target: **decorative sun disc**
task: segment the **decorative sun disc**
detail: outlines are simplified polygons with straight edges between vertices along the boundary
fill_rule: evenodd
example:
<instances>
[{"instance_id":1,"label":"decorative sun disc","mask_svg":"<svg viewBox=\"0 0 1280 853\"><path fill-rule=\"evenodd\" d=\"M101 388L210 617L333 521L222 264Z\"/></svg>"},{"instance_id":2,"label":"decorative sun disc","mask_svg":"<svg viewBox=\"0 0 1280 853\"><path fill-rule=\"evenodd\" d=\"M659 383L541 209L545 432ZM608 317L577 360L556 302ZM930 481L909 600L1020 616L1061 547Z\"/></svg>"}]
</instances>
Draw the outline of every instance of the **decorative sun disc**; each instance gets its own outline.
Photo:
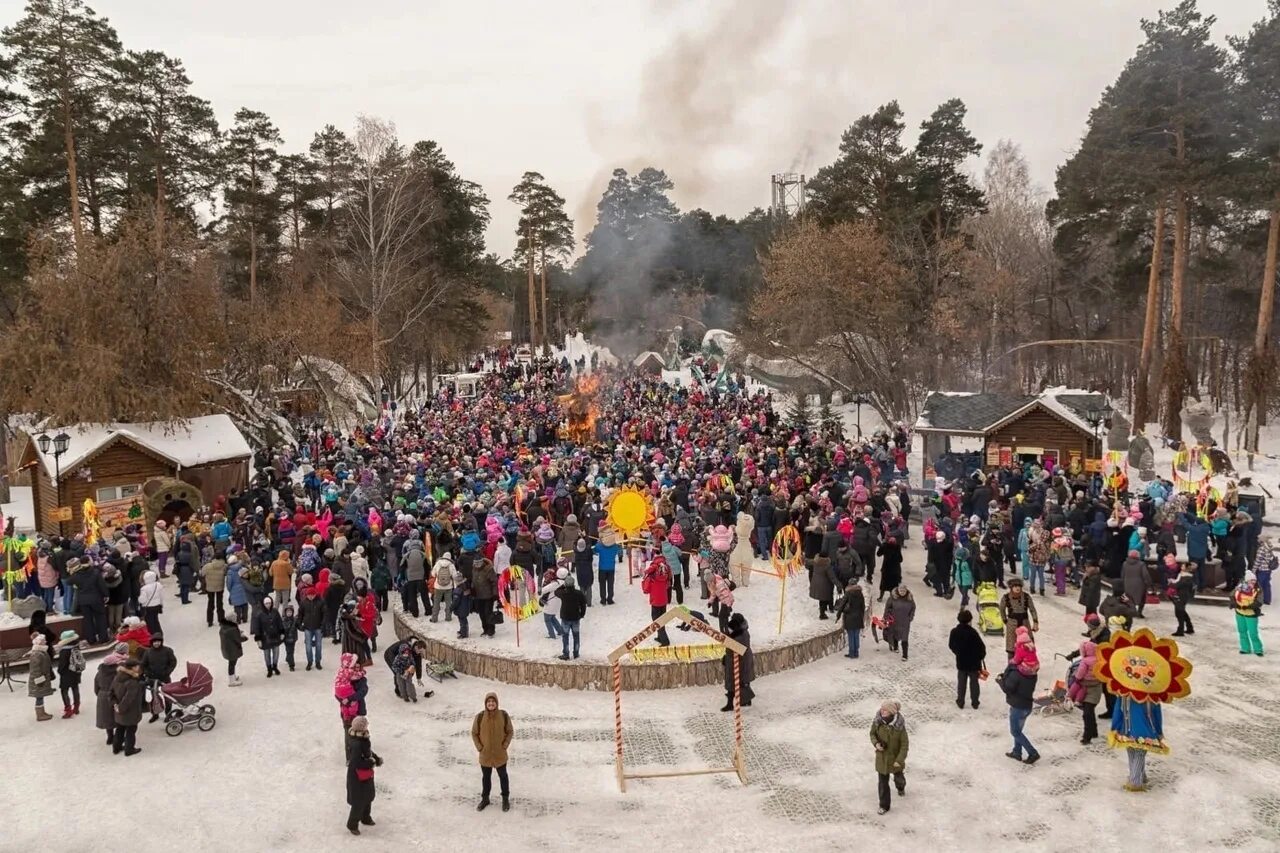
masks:
<instances>
[{"instance_id":1,"label":"decorative sun disc","mask_svg":"<svg viewBox=\"0 0 1280 853\"><path fill-rule=\"evenodd\" d=\"M1135 632L1116 631L1109 641L1098 646L1095 673L1108 692L1118 696L1127 696L1138 702L1164 703L1190 695L1191 689L1189 679L1193 668L1191 663L1180 656L1176 640L1157 637L1150 629L1142 628Z\"/></svg>"}]
</instances>

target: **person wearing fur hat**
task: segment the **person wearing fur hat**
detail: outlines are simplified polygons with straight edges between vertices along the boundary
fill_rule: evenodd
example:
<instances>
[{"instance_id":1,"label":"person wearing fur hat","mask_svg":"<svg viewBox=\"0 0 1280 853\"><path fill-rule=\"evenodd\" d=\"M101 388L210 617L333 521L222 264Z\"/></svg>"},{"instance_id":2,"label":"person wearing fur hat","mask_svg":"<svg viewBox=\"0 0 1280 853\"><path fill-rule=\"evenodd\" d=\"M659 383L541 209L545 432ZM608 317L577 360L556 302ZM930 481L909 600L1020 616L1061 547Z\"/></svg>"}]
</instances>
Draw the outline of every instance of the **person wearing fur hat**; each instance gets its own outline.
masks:
<instances>
[{"instance_id":1,"label":"person wearing fur hat","mask_svg":"<svg viewBox=\"0 0 1280 853\"><path fill-rule=\"evenodd\" d=\"M360 825L371 826L376 825L371 815L371 807L376 795L374 779L375 768L382 766L382 760L371 748L368 719L364 716L355 716L345 736L347 802L350 808L346 825L352 835L361 835Z\"/></svg>"},{"instance_id":2,"label":"person wearing fur hat","mask_svg":"<svg viewBox=\"0 0 1280 853\"><path fill-rule=\"evenodd\" d=\"M228 665L228 685L232 687L238 686L243 682L236 672L237 661L243 656L243 644L247 637L241 633L238 622L224 616L219 618L219 633L221 654Z\"/></svg>"},{"instance_id":3,"label":"person wearing fur hat","mask_svg":"<svg viewBox=\"0 0 1280 853\"><path fill-rule=\"evenodd\" d=\"M143 688L140 680L141 665L138 659L131 657L120 663L110 689L110 698L114 715L113 753L131 756L142 751L135 746L137 728L142 718L143 704Z\"/></svg>"},{"instance_id":4,"label":"person wearing fur hat","mask_svg":"<svg viewBox=\"0 0 1280 853\"><path fill-rule=\"evenodd\" d=\"M88 645L74 630L63 631L55 648L57 652L57 676L64 707L63 720L79 714L81 705L80 688L82 674L87 665L83 653Z\"/></svg>"},{"instance_id":5,"label":"person wearing fur hat","mask_svg":"<svg viewBox=\"0 0 1280 853\"><path fill-rule=\"evenodd\" d=\"M1127 595L1136 608L1136 618L1144 618L1149 575L1145 564L1142 560L1138 551L1131 549L1121 569L1121 585Z\"/></svg>"},{"instance_id":6,"label":"person wearing fur hat","mask_svg":"<svg viewBox=\"0 0 1280 853\"><path fill-rule=\"evenodd\" d=\"M1005 642L1007 655L1012 660L1016 647L1017 632L1018 627L1028 627L1033 634L1039 630L1038 614L1034 602L1029 593L1025 591L1022 579L1015 576L1008 581L1008 590L1000 599L1000 614L1005 626Z\"/></svg>"},{"instance_id":7,"label":"person wearing fur hat","mask_svg":"<svg viewBox=\"0 0 1280 853\"><path fill-rule=\"evenodd\" d=\"M44 698L53 694L54 669L46 637L40 633L33 633L31 637L31 650L28 656L28 696L34 699L35 715L37 721L47 721L53 717L44 710Z\"/></svg>"},{"instance_id":8,"label":"person wearing fur hat","mask_svg":"<svg viewBox=\"0 0 1280 853\"><path fill-rule=\"evenodd\" d=\"M159 718L156 709L164 705L160 685L170 683L172 674L176 668L177 660L173 650L165 645L163 634L157 631L151 635L149 646L143 652L141 656L143 683L148 686L151 692L152 713L150 723Z\"/></svg>"},{"instance_id":9,"label":"person wearing fur hat","mask_svg":"<svg viewBox=\"0 0 1280 853\"><path fill-rule=\"evenodd\" d=\"M899 702L885 700L874 718L870 730L870 739L874 749L876 770L878 778L879 815L887 814L891 807L890 775L900 797L906 795L905 764L909 749L909 738Z\"/></svg>"}]
</instances>

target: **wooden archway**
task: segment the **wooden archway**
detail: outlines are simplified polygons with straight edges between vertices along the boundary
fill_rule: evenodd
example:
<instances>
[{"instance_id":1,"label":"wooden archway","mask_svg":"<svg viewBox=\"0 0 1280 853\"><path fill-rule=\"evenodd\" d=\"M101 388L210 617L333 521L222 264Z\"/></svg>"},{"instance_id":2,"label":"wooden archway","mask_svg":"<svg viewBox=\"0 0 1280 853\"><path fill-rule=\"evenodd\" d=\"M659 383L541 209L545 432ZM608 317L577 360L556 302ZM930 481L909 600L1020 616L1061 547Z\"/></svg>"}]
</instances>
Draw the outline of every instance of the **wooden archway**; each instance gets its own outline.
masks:
<instances>
[{"instance_id":1,"label":"wooden archway","mask_svg":"<svg viewBox=\"0 0 1280 853\"><path fill-rule=\"evenodd\" d=\"M656 778L725 773L736 773L742 785L747 783L743 746L740 669L742 656L747 651L746 647L695 617L684 606L668 610L641 631L613 650L607 658L612 667L615 721L615 772L620 791L626 793L626 779ZM658 771L626 774L624 763L621 706L622 685L621 662L641 644L674 619L709 637L733 654L734 689L733 694L734 720L734 747L731 767L697 769L680 771Z\"/></svg>"}]
</instances>

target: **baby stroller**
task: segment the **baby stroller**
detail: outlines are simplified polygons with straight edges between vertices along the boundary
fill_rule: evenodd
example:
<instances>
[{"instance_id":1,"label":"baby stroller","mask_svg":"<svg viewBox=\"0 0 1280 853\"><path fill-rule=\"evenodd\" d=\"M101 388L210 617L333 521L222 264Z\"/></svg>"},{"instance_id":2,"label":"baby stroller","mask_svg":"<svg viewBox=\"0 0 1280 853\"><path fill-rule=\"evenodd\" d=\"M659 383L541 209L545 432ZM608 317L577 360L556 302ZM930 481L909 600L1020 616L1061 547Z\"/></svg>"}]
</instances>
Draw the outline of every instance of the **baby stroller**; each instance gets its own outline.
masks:
<instances>
[{"instance_id":1,"label":"baby stroller","mask_svg":"<svg viewBox=\"0 0 1280 853\"><path fill-rule=\"evenodd\" d=\"M978 584L976 594L979 628L985 635L1004 635L1004 623L1000 613L1000 594L995 584L990 582L983 582Z\"/></svg>"},{"instance_id":2,"label":"baby stroller","mask_svg":"<svg viewBox=\"0 0 1280 853\"><path fill-rule=\"evenodd\" d=\"M1036 712L1043 716L1052 716L1072 711L1073 705L1068 696L1068 685L1073 677L1078 661L1070 661L1065 680L1055 680L1052 687L1048 690L1033 698L1033 702ZM1055 658L1065 656L1055 653Z\"/></svg>"},{"instance_id":3,"label":"baby stroller","mask_svg":"<svg viewBox=\"0 0 1280 853\"><path fill-rule=\"evenodd\" d=\"M178 682L161 685L165 705L166 735L177 737L187 728L194 726L203 731L211 731L216 724L215 707L199 703L213 692L213 678L208 669L199 663L186 662L187 675Z\"/></svg>"}]
</instances>

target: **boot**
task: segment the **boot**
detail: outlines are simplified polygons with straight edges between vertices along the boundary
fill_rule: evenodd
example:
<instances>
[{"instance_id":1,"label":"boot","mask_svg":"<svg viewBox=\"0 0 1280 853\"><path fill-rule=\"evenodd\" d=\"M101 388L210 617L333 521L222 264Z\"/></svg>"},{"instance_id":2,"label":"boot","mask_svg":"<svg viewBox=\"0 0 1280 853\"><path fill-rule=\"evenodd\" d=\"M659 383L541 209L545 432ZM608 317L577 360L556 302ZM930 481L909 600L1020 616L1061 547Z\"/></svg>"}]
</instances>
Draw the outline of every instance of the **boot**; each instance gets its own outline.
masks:
<instances>
[{"instance_id":1,"label":"boot","mask_svg":"<svg viewBox=\"0 0 1280 853\"><path fill-rule=\"evenodd\" d=\"M80 712L80 703L76 702L73 707L73 715L78 715Z\"/></svg>"},{"instance_id":2,"label":"boot","mask_svg":"<svg viewBox=\"0 0 1280 853\"><path fill-rule=\"evenodd\" d=\"M480 801L477 806L477 811L482 811L490 805L490 801L487 797L483 797Z\"/></svg>"},{"instance_id":3,"label":"boot","mask_svg":"<svg viewBox=\"0 0 1280 853\"><path fill-rule=\"evenodd\" d=\"M510 812L510 800L508 796L502 796L502 812Z\"/></svg>"},{"instance_id":4,"label":"boot","mask_svg":"<svg viewBox=\"0 0 1280 853\"><path fill-rule=\"evenodd\" d=\"M44 721L51 720L53 717L44 710L43 706L36 706L35 711L37 721Z\"/></svg>"},{"instance_id":5,"label":"boot","mask_svg":"<svg viewBox=\"0 0 1280 853\"><path fill-rule=\"evenodd\" d=\"M722 712L726 712L733 711L733 704L732 699L726 702L725 706L720 709Z\"/></svg>"},{"instance_id":6,"label":"boot","mask_svg":"<svg viewBox=\"0 0 1280 853\"><path fill-rule=\"evenodd\" d=\"M348 824L347 827L350 833L358 836L361 834L359 829L356 824Z\"/></svg>"},{"instance_id":7,"label":"boot","mask_svg":"<svg viewBox=\"0 0 1280 853\"><path fill-rule=\"evenodd\" d=\"M360 823L364 825L371 826L376 825L374 820L371 817L368 816L361 818Z\"/></svg>"},{"instance_id":8,"label":"boot","mask_svg":"<svg viewBox=\"0 0 1280 853\"><path fill-rule=\"evenodd\" d=\"M64 711L62 715L62 719L70 719L73 715L73 711L71 705L64 705Z\"/></svg>"}]
</instances>

